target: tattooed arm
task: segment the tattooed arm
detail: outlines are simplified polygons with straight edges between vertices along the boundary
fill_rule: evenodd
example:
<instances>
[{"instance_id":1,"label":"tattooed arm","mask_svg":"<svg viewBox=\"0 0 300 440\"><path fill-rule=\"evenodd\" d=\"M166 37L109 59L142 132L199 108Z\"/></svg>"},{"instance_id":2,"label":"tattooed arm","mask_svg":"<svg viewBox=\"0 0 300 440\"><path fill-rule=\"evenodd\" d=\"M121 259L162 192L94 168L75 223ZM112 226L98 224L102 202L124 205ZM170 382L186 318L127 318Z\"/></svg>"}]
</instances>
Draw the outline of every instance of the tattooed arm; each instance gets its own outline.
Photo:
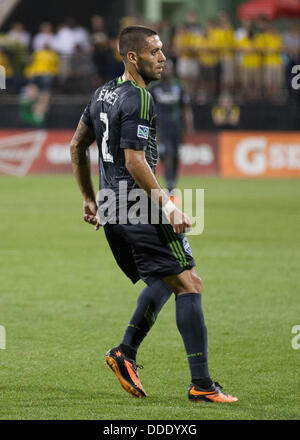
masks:
<instances>
[{"instance_id":1,"label":"tattooed arm","mask_svg":"<svg viewBox=\"0 0 300 440\"><path fill-rule=\"evenodd\" d=\"M88 127L81 119L72 139L70 147L72 166L73 172L83 197L83 213L85 221L96 226L95 230L98 230L100 226L96 217L97 209L94 190L91 177L90 164L88 149L95 139L94 131Z\"/></svg>"}]
</instances>

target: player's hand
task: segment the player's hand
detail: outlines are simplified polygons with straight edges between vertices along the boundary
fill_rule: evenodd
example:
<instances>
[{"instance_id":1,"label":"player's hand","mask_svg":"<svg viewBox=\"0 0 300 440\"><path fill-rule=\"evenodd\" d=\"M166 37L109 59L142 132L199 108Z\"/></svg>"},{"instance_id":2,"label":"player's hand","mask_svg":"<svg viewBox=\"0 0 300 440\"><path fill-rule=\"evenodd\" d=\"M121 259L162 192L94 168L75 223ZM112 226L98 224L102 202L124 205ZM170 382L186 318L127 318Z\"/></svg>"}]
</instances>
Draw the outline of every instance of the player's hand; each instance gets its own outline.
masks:
<instances>
[{"instance_id":1,"label":"player's hand","mask_svg":"<svg viewBox=\"0 0 300 440\"><path fill-rule=\"evenodd\" d=\"M97 205L95 201L91 200L84 200L83 203L83 217L84 221L93 225L95 225L95 231L99 230L101 226L100 220L97 211Z\"/></svg>"},{"instance_id":2,"label":"player's hand","mask_svg":"<svg viewBox=\"0 0 300 440\"><path fill-rule=\"evenodd\" d=\"M192 229L192 225L189 217L183 212L177 208L176 208L172 211L170 215L170 219L169 219L175 233L181 233L188 232Z\"/></svg>"}]
</instances>

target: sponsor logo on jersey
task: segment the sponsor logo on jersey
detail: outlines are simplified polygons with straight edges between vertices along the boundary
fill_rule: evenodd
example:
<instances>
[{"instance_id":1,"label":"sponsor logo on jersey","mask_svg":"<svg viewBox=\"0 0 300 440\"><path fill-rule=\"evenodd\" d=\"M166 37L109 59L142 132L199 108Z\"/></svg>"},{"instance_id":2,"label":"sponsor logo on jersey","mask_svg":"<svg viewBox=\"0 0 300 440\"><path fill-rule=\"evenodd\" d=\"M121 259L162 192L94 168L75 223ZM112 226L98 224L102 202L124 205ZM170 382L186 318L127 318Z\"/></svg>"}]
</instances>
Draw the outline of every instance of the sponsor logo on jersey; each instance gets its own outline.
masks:
<instances>
[{"instance_id":1,"label":"sponsor logo on jersey","mask_svg":"<svg viewBox=\"0 0 300 440\"><path fill-rule=\"evenodd\" d=\"M192 251L188 240L187 237L184 237L183 240L183 245L185 252L187 252L191 257L192 255Z\"/></svg>"},{"instance_id":2,"label":"sponsor logo on jersey","mask_svg":"<svg viewBox=\"0 0 300 440\"><path fill-rule=\"evenodd\" d=\"M148 139L149 135L149 127L141 125L138 125L137 136L138 137L145 139Z\"/></svg>"}]
</instances>

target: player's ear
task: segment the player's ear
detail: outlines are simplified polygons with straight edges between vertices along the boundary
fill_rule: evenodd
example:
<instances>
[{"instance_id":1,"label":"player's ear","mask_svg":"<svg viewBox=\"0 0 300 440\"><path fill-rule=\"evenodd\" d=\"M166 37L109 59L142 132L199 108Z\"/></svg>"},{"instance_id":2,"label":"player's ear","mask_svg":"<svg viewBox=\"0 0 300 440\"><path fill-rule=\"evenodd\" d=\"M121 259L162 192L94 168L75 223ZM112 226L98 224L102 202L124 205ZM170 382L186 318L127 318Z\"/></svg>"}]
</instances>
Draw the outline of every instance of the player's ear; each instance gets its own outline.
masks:
<instances>
[{"instance_id":1,"label":"player's ear","mask_svg":"<svg viewBox=\"0 0 300 440\"><path fill-rule=\"evenodd\" d=\"M138 58L136 53L133 51L129 51L127 54L127 58L130 63L136 64L137 62L137 58Z\"/></svg>"}]
</instances>

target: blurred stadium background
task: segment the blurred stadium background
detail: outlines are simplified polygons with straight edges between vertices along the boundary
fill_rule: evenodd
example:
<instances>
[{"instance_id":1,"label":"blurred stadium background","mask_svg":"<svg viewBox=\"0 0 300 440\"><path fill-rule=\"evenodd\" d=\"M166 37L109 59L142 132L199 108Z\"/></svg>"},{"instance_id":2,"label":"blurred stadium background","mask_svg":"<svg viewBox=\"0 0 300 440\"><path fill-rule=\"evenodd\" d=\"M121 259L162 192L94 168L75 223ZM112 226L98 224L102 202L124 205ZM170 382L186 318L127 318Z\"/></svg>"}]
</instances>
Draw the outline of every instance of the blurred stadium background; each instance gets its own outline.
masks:
<instances>
[{"instance_id":1,"label":"blurred stadium background","mask_svg":"<svg viewBox=\"0 0 300 440\"><path fill-rule=\"evenodd\" d=\"M291 347L292 327L299 323L299 293L300 175L300 93L297 67L300 62L300 0L121 0L72 2L68 0L0 0L0 132L0 268L0 324L7 329L7 350L0 350L1 366L0 394L5 405L1 406L0 418L157 419L299 419L299 353ZM142 375L143 384L151 396L142 403L121 394L109 371L104 371L103 354L121 338L141 286L132 286L117 269L101 230L96 237L82 221L80 194L71 175L69 143L79 118L94 89L124 70L116 49L116 39L120 29L130 23L146 24L158 30L167 56L173 60L177 77L185 86L191 100L195 132L186 134L181 148L179 188L205 188L205 234L190 239L204 284L206 320L209 331L210 363L214 375L230 393L238 395L239 401L235 407L192 408L185 398L189 379L184 350L174 323L173 301L169 301L139 354L145 366ZM92 146L91 154L96 186L97 151Z\"/></svg>"},{"instance_id":2,"label":"blurred stadium background","mask_svg":"<svg viewBox=\"0 0 300 440\"><path fill-rule=\"evenodd\" d=\"M130 23L146 24L158 30L164 43L164 53L174 62L176 75L183 83L191 99L196 135L186 137L181 153L181 172L206 175L243 176L299 176L300 170L298 137L300 96L298 88L297 66L300 62L300 8L298 0L256 0L247 2L228 0L224 1L112 0L109 5L93 0L87 0L84 8L78 3L72 5L66 0L43 3L36 1L0 0L0 63L6 71L6 89L1 89L0 112L1 173L21 175L31 172L70 172L68 154L65 147L70 137L69 129L73 130L92 91L110 78L122 74L123 66L117 52L117 36L120 29ZM26 129L26 136L15 130ZM260 131L259 137L254 137L253 131Z\"/></svg>"},{"instance_id":3,"label":"blurred stadium background","mask_svg":"<svg viewBox=\"0 0 300 440\"><path fill-rule=\"evenodd\" d=\"M87 0L84 8L78 3L72 5L66 0L43 3L36 1L0 0L0 63L6 71L6 89L1 89L0 112L0 138L1 152L0 173L23 175L30 172L70 172L68 156L64 147L71 135L67 130L74 128L91 92L108 79L122 73L123 67L116 48L116 38L121 27L131 23L141 23L157 28L163 40L165 55L174 61L176 74L185 86L191 98L195 128L198 134L186 140L181 156L183 172L207 175L299 176L299 145L294 133L299 127L299 90L292 87L293 76L297 84L296 72L291 70L300 63L300 34L299 27L300 7L298 1L263 0L247 2L237 1L163 1L113 0L107 6L102 2ZM254 130L262 132L256 142L252 142ZM15 130L26 129L26 136Z\"/></svg>"}]
</instances>

